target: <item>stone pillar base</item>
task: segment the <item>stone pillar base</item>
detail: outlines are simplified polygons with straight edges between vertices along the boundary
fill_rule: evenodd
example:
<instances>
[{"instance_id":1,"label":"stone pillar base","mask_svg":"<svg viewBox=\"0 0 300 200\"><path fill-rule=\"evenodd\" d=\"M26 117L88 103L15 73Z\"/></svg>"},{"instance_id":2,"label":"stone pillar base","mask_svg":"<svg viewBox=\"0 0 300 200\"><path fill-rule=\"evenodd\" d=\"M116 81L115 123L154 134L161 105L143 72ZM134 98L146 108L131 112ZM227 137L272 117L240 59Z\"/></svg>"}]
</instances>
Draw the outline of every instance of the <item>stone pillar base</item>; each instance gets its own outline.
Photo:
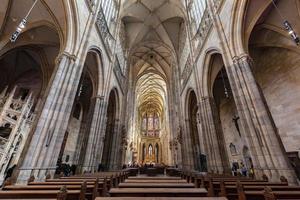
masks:
<instances>
[{"instance_id":1,"label":"stone pillar base","mask_svg":"<svg viewBox=\"0 0 300 200\"><path fill-rule=\"evenodd\" d=\"M280 177L283 176L288 180L289 185L298 185L296 176L294 170L288 169L276 170L278 169L254 169L255 173L255 178L261 180L264 174L268 177L270 183L271 182L281 182Z\"/></svg>"},{"instance_id":2,"label":"stone pillar base","mask_svg":"<svg viewBox=\"0 0 300 200\"><path fill-rule=\"evenodd\" d=\"M19 174L17 178L16 184L21 185L26 185L29 178L30 178L32 170L20 170Z\"/></svg>"}]
</instances>

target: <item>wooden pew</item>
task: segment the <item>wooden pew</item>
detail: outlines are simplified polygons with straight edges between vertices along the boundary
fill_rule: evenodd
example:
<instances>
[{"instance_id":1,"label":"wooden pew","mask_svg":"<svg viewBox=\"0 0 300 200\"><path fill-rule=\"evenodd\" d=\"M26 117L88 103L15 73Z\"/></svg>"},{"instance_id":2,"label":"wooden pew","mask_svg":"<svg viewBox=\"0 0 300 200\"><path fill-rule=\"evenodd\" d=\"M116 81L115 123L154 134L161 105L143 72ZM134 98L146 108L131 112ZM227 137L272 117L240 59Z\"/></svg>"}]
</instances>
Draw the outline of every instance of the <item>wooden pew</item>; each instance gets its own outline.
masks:
<instances>
[{"instance_id":1,"label":"wooden pew","mask_svg":"<svg viewBox=\"0 0 300 200\"><path fill-rule=\"evenodd\" d=\"M242 189L240 189L240 193L254 191L262 191L264 190L266 186L265 185L242 185L243 184L241 183L237 183L237 185L225 185L225 183L223 181L221 184L221 191L219 192L219 196L226 197L229 199L236 199L238 196L239 191L239 187L243 186L242 187ZM300 186L289 186L285 185L281 186L268 184L269 186L267 187L271 189L274 191L279 191L283 192L284 191L288 192L295 191L300 191Z\"/></svg>"},{"instance_id":2,"label":"wooden pew","mask_svg":"<svg viewBox=\"0 0 300 200\"><path fill-rule=\"evenodd\" d=\"M227 198L221 197L216 197L212 198L208 197L143 197L143 200L227 200ZM138 197L99 197L94 200L139 200L142 198Z\"/></svg>"},{"instance_id":3,"label":"wooden pew","mask_svg":"<svg viewBox=\"0 0 300 200\"><path fill-rule=\"evenodd\" d=\"M180 170L176 168L166 168L166 174L170 176L175 176L180 177L181 173L182 173L181 170Z\"/></svg>"},{"instance_id":4,"label":"wooden pew","mask_svg":"<svg viewBox=\"0 0 300 200\"><path fill-rule=\"evenodd\" d=\"M64 185L60 190L20 190L0 191L0 199L47 199L68 200L85 200L85 188L83 187L79 190L72 190L68 191Z\"/></svg>"},{"instance_id":5,"label":"wooden pew","mask_svg":"<svg viewBox=\"0 0 300 200\"><path fill-rule=\"evenodd\" d=\"M145 183L121 183L119 184L119 188L194 188L194 184L190 183L152 183L147 182Z\"/></svg>"},{"instance_id":6,"label":"wooden pew","mask_svg":"<svg viewBox=\"0 0 300 200\"><path fill-rule=\"evenodd\" d=\"M241 181L239 180L235 182L231 181L213 181L215 182L209 181L208 190L208 196L209 196L213 197L218 195L220 193L224 193L224 186L230 186L237 187L238 184L240 184L244 186L244 187L253 186L259 186L263 187L268 186L288 186L288 184L287 183L275 182L274 183L270 182L255 182ZM223 194L222 196L224 196Z\"/></svg>"},{"instance_id":7,"label":"wooden pew","mask_svg":"<svg viewBox=\"0 0 300 200\"><path fill-rule=\"evenodd\" d=\"M300 191L271 191L273 190L269 187L265 187L265 189L264 190L250 191L244 191L244 190L243 186L239 185L238 188L238 200L273 200L284 199L288 200L295 199L300 199Z\"/></svg>"},{"instance_id":8,"label":"wooden pew","mask_svg":"<svg viewBox=\"0 0 300 200\"><path fill-rule=\"evenodd\" d=\"M111 176L124 180L127 175L127 173L125 172L110 172L104 173L105 172L101 173L89 174L77 175L66 177L61 177L58 179L66 179L70 180L74 179L72 180L85 179L96 179L94 178L104 179L106 177L111 177Z\"/></svg>"},{"instance_id":9,"label":"wooden pew","mask_svg":"<svg viewBox=\"0 0 300 200\"><path fill-rule=\"evenodd\" d=\"M137 177L129 177L128 180L181 180L181 178L179 177L170 177L166 176L158 177L151 177L143 176L139 176Z\"/></svg>"},{"instance_id":10,"label":"wooden pew","mask_svg":"<svg viewBox=\"0 0 300 200\"><path fill-rule=\"evenodd\" d=\"M110 178L94 178L96 177L90 178L84 178L82 177L78 178L74 179L76 178L66 179L68 178L62 179L47 179L46 182L65 183L77 182L81 182L85 181L92 182L96 181L96 179L98 179L100 184L106 179L112 187L117 187L119 183L121 183L123 180L124 179L119 176L111 176Z\"/></svg>"},{"instance_id":11,"label":"wooden pew","mask_svg":"<svg viewBox=\"0 0 300 200\"><path fill-rule=\"evenodd\" d=\"M221 186L223 183L227 186L236 186L238 182L244 186L275 186L288 186L288 184L287 183L275 182L255 182L239 181L234 181L236 182L230 181L220 181L216 182L213 182L213 189L217 192L219 192L221 190Z\"/></svg>"},{"instance_id":12,"label":"wooden pew","mask_svg":"<svg viewBox=\"0 0 300 200\"><path fill-rule=\"evenodd\" d=\"M61 179L68 178L66 179L71 178L75 178L90 177L99 177L97 178L110 176L112 175L123 174L126 172L119 171L117 172L106 172L92 173L88 173L76 175L69 176L65 177L65 176L59 178Z\"/></svg>"},{"instance_id":13,"label":"wooden pew","mask_svg":"<svg viewBox=\"0 0 300 200\"><path fill-rule=\"evenodd\" d=\"M207 190L203 188L114 188L110 189L109 193L111 197L206 197L207 195Z\"/></svg>"},{"instance_id":14,"label":"wooden pew","mask_svg":"<svg viewBox=\"0 0 300 200\"><path fill-rule=\"evenodd\" d=\"M126 168L128 169L124 170L128 175L129 176L137 176L137 175L139 171L139 169L137 168Z\"/></svg>"},{"instance_id":15,"label":"wooden pew","mask_svg":"<svg viewBox=\"0 0 300 200\"><path fill-rule=\"evenodd\" d=\"M182 179L178 180L153 180L155 179L151 180L139 180L127 179L123 182L126 183L187 183L187 181Z\"/></svg>"},{"instance_id":16,"label":"wooden pew","mask_svg":"<svg viewBox=\"0 0 300 200\"><path fill-rule=\"evenodd\" d=\"M81 182L85 181L94 182L96 181L96 178L78 178L80 179L76 178L78 179L47 179L46 182ZM104 180L104 178L100 178L97 180L102 181Z\"/></svg>"},{"instance_id":17,"label":"wooden pew","mask_svg":"<svg viewBox=\"0 0 300 200\"><path fill-rule=\"evenodd\" d=\"M53 182L29 182L27 186L28 187L22 186L8 186L4 188L7 189L12 189L17 190L17 188L21 188L28 189L28 191L31 187L33 190L44 189L48 188L49 191L58 187L64 186L68 189L72 190L77 188L84 184L85 184L88 191L87 190L87 195L92 196L91 200L100 195L103 196L107 196L107 192L110 188L108 185L108 183L107 178L100 182L99 179L95 179L95 181L85 180L80 181L76 182L67 182L63 181Z\"/></svg>"}]
</instances>

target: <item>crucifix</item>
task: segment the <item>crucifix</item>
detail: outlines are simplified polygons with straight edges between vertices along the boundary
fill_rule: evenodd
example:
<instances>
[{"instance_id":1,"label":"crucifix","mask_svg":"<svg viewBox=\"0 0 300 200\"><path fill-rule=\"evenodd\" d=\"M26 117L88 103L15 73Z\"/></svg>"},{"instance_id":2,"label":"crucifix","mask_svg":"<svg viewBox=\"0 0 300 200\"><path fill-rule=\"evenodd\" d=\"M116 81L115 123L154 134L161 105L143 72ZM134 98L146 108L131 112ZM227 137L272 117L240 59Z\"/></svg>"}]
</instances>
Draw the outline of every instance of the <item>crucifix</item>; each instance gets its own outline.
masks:
<instances>
[{"instance_id":1,"label":"crucifix","mask_svg":"<svg viewBox=\"0 0 300 200\"><path fill-rule=\"evenodd\" d=\"M234 118L232 119L238 132L240 137L241 137L240 128L239 127L238 120L241 118L238 116L234 116Z\"/></svg>"}]
</instances>

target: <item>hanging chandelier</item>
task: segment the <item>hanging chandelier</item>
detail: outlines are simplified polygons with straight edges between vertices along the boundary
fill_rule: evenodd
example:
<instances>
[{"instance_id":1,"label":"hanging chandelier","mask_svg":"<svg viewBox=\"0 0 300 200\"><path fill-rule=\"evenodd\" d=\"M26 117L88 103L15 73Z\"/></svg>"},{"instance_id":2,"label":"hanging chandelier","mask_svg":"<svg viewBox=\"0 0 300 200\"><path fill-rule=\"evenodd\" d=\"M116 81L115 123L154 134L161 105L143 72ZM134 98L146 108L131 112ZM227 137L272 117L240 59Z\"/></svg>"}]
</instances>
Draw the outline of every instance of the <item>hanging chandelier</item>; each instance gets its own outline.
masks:
<instances>
[{"instance_id":1,"label":"hanging chandelier","mask_svg":"<svg viewBox=\"0 0 300 200\"><path fill-rule=\"evenodd\" d=\"M35 0L33 4L27 13L27 14L21 21L17 27L14 33L11 35L10 40L12 42L16 42L17 39L22 31L25 29L27 22L29 16L36 4L37 4L38 0Z\"/></svg>"},{"instance_id":2,"label":"hanging chandelier","mask_svg":"<svg viewBox=\"0 0 300 200\"><path fill-rule=\"evenodd\" d=\"M289 21L285 18L279 9L275 2L275 0L272 0L272 3L275 9L283 21L283 25L285 29L288 33L295 43L297 45L299 45L300 43L300 39L296 32L294 30L292 26Z\"/></svg>"},{"instance_id":3,"label":"hanging chandelier","mask_svg":"<svg viewBox=\"0 0 300 200\"><path fill-rule=\"evenodd\" d=\"M224 93L226 98L229 98L229 93L228 89L226 85L225 79L223 73L223 69L221 69L221 75L224 88Z\"/></svg>"}]
</instances>

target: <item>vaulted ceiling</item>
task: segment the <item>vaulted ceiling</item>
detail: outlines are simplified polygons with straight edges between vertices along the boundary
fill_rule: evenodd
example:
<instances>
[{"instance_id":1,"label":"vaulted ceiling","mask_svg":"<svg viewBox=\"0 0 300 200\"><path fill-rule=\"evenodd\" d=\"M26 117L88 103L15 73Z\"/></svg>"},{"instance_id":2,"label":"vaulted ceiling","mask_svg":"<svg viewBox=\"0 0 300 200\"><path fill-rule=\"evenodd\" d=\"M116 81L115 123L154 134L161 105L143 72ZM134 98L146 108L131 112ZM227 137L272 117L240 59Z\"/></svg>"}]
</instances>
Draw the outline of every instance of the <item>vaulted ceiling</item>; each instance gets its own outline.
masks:
<instances>
[{"instance_id":1,"label":"vaulted ceiling","mask_svg":"<svg viewBox=\"0 0 300 200\"><path fill-rule=\"evenodd\" d=\"M24 32L34 27L38 27L42 25L46 25L56 30L61 37L62 41L66 33L66 14L63 1L43 0L39 0L30 14L28 18L28 21ZM33 4L34 0L1 0L0 13L0 33L1 39L9 38L12 33L13 33L20 22L26 15L30 9ZM31 32L28 39L30 39L33 43L37 40L36 38L38 34ZM49 39L43 38L43 43L51 43L53 40L52 35L48 35ZM56 35L53 36L56 37Z\"/></svg>"},{"instance_id":2,"label":"vaulted ceiling","mask_svg":"<svg viewBox=\"0 0 300 200\"><path fill-rule=\"evenodd\" d=\"M182 0L128 0L123 3L121 11L121 16L124 26L126 37L126 43L130 53L131 73L136 82L137 105L140 111L144 111L150 109L163 113L167 99L167 89L172 73L172 63L176 62L178 54L180 41L180 37L184 29L185 14Z\"/></svg>"}]
</instances>

